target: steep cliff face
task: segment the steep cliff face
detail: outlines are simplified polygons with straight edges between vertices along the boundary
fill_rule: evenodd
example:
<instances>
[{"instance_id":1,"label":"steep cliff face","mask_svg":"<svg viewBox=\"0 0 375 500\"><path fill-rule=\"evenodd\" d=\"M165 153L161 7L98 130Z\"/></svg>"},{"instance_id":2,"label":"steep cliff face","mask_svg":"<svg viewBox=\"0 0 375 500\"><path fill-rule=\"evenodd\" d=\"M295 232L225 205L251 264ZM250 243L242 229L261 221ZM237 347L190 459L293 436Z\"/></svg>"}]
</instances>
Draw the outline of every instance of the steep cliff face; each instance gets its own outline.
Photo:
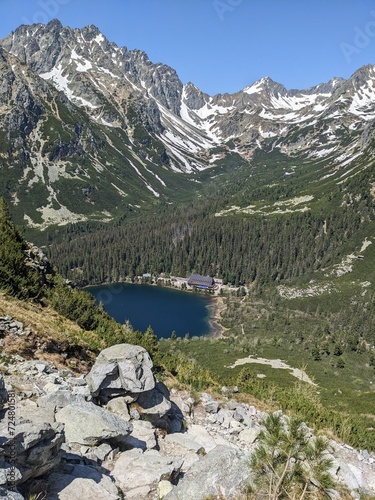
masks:
<instances>
[{"instance_id":1,"label":"steep cliff face","mask_svg":"<svg viewBox=\"0 0 375 500\"><path fill-rule=\"evenodd\" d=\"M27 222L38 227L91 218L107 220L119 213L161 200L171 201L183 192L188 195L196 191L201 179L207 182L219 174L253 161L256 152L279 152L292 160L325 162L329 168L327 175L340 170L343 174L353 162L363 169L373 157L375 105L375 68L371 66L361 68L348 81L338 78L305 90L290 90L266 77L237 93L209 96L190 83L183 85L173 69L165 65L152 63L144 52L120 47L106 39L94 25L79 29L64 27L54 19L46 25L21 26L0 42L0 153L4 174L1 179L3 193L14 203L17 219L22 220L21 199Z\"/></svg>"}]
</instances>

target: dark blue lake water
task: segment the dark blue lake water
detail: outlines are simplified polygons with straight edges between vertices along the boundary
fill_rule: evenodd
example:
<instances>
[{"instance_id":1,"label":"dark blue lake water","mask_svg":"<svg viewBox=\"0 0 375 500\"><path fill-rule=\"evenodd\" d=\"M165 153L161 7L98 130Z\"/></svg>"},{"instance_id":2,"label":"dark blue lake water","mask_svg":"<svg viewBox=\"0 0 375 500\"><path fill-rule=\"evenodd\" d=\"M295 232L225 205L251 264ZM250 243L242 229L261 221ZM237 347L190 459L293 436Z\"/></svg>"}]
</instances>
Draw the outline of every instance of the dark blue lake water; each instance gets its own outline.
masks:
<instances>
[{"instance_id":1,"label":"dark blue lake water","mask_svg":"<svg viewBox=\"0 0 375 500\"><path fill-rule=\"evenodd\" d=\"M144 332L150 325L158 337L168 338L174 330L179 337L183 337L187 332L192 336L201 336L211 333L210 319L211 315L210 307L214 303L209 297L156 286L127 284L121 284L104 285L86 288L96 299L97 303L102 302L106 311L118 322L123 323L128 319L135 329Z\"/></svg>"}]
</instances>

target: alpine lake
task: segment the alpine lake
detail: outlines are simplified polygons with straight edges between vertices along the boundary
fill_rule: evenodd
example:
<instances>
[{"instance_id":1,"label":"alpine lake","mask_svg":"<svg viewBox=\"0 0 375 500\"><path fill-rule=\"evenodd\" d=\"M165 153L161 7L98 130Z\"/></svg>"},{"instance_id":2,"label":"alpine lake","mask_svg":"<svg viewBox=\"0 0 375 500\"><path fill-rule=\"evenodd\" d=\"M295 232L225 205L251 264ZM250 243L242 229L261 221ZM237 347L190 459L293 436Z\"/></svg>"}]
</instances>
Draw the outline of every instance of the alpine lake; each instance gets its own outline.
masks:
<instances>
[{"instance_id":1,"label":"alpine lake","mask_svg":"<svg viewBox=\"0 0 375 500\"><path fill-rule=\"evenodd\" d=\"M134 329L144 332L150 325L158 338L169 338L174 330L178 337L183 337L188 333L190 337L208 335L213 333L212 317L215 304L215 300L208 296L200 293L192 293L159 286L123 283L109 285L91 286L86 288L96 299L97 304L102 303L106 312L114 318L118 323L124 323L128 320Z\"/></svg>"}]
</instances>

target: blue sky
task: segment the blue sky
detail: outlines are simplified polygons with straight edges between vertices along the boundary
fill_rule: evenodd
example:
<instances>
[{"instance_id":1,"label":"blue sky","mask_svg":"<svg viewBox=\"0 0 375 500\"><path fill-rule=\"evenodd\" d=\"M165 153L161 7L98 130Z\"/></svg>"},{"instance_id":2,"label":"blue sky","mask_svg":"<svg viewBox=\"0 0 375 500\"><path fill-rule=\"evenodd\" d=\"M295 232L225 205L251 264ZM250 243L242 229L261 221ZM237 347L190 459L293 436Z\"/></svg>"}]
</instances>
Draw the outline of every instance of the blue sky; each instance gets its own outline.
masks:
<instances>
[{"instance_id":1,"label":"blue sky","mask_svg":"<svg viewBox=\"0 0 375 500\"><path fill-rule=\"evenodd\" d=\"M56 16L65 25L78 28L90 24L95 24L109 40L132 49L136 48L144 50L153 62L162 62L174 68L184 83L191 81L204 91L210 94L238 91L264 76L268 76L290 88L302 89L326 81L335 76L347 78L362 65L375 63L375 0L148 0L0 0L1 15L0 34L1 39L21 24L47 22Z\"/></svg>"}]
</instances>

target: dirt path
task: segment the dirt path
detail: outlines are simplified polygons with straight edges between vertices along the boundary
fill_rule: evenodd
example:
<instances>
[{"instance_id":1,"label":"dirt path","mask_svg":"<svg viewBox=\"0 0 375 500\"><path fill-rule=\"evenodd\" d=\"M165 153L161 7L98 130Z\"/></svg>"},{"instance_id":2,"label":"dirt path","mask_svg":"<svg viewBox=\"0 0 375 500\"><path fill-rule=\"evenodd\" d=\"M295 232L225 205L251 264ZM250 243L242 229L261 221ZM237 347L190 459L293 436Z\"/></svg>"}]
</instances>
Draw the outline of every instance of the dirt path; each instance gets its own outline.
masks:
<instances>
[{"instance_id":1,"label":"dirt path","mask_svg":"<svg viewBox=\"0 0 375 500\"><path fill-rule=\"evenodd\" d=\"M317 386L309 377L303 370L290 367L289 365L279 359L275 359L271 360L263 358L257 358L250 356L250 357L239 359L232 365L228 368L234 368L234 367L251 363L256 364L261 364L268 365L276 369L285 369L290 371L291 375L299 379L312 385Z\"/></svg>"}]
</instances>

